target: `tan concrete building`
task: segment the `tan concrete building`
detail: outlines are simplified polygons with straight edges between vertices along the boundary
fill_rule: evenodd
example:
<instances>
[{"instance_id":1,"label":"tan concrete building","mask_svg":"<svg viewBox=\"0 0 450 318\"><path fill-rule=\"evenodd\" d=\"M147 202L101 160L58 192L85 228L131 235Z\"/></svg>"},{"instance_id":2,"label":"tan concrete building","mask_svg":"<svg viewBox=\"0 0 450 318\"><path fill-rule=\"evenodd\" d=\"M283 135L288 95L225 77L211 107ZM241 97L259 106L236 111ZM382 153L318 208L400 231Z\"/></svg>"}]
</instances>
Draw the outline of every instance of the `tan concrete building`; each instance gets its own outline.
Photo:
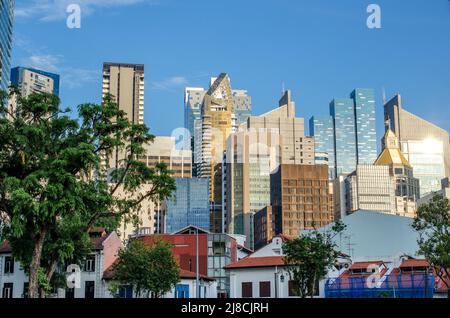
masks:
<instances>
[{"instance_id":1,"label":"tan concrete building","mask_svg":"<svg viewBox=\"0 0 450 318\"><path fill-rule=\"evenodd\" d=\"M314 141L313 137L305 136L305 127L304 118L296 117L295 110L295 102L292 101L291 93L288 89L284 94L279 102L279 107L267 113L257 116L251 116L246 124L240 126L241 129L252 130L265 129L269 131L274 131L280 135L281 159L281 164L300 164L311 165L315 164Z\"/></svg>"},{"instance_id":2,"label":"tan concrete building","mask_svg":"<svg viewBox=\"0 0 450 318\"><path fill-rule=\"evenodd\" d=\"M174 178L191 178L192 168L192 154L190 150L180 150L176 149L176 142L174 137L157 136L152 144L146 146L146 155L137 158L151 168L155 167L159 163L165 163L172 172ZM136 231L141 234L156 234L165 232L165 206L164 202L145 200L142 204L138 214L135 217L135 222L129 222L121 226L122 238L127 239L129 235L134 234ZM138 193L145 193L151 190L151 185L143 185Z\"/></svg>"},{"instance_id":3,"label":"tan concrete building","mask_svg":"<svg viewBox=\"0 0 450 318\"><path fill-rule=\"evenodd\" d=\"M106 94L111 94L118 104L120 109L126 112L129 120L133 123L140 124L144 124L144 65L140 64L110 63L103 63L103 80L102 95L104 98Z\"/></svg>"},{"instance_id":4,"label":"tan concrete building","mask_svg":"<svg viewBox=\"0 0 450 318\"><path fill-rule=\"evenodd\" d=\"M328 178L328 167L325 165L292 165L282 164L277 172L271 175L271 199L272 213L275 225L275 233L285 235L291 237L297 237L302 230L306 230L317 229L330 223L334 220L332 202L330 199L330 186Z\"/></svg>"},{"instance_id":5,"label":"tan concrete building","mask_svg":"<svg viewBox=\"0 0 450 318\"><path fill-rule=\"evenodd\" d=\"M388 166L395 195L395 204L393 212L397 215L409 217L414 217L417 209L417 201L420 196L419 180L413 176L413 168L400 150L399 141L395 134L390 130L388 130L383 138L383 150L373 165L380 166Z\"/></svg>"}]
</instances>

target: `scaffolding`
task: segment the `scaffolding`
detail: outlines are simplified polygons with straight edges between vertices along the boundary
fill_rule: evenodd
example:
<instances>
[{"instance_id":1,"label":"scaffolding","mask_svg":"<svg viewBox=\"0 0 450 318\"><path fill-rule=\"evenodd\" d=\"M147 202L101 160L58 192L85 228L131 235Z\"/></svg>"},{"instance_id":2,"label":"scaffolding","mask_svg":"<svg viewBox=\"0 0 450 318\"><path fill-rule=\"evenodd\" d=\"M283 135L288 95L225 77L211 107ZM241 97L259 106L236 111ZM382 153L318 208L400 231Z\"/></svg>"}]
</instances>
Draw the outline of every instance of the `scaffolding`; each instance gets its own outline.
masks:
<instances>
[{"instance_id":1,"label":"scaffolding","mask_svg":"<svg viewBox=\"0 0 450 318\"><path fill-rule=\"evenodd\" d=\"M370 276L365 276L337 278L327 279L325 286L325 297L328 298L433 298L434 292L434 286L435 282L433 274L421 274L416 273L412 274L385 275L375 284L369 284Z\"/></svg>"}]
</instances>

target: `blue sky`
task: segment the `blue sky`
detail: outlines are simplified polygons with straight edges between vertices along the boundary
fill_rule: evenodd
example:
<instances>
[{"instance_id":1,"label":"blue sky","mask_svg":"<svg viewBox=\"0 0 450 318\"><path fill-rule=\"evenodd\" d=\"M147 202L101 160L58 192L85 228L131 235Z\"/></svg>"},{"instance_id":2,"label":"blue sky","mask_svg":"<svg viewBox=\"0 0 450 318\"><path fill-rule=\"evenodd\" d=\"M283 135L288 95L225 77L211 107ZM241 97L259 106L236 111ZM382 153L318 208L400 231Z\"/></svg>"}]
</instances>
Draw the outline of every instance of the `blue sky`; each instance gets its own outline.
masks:
<instances>
[{"instance_id":1,"label":"blue sky","mask_svg":"<svg viewBox=\"0 0 450 318\"><path fill-rule=\"evenodd\" d=\"M398 92L402 94L406 109L450 131L450 0L369 0L229 0L225 1L193 0L26 0L16 2L16 14L14 28L13 65L32 66L62 74L61 95L63 105L73 107L84 102L99 102L101 95L101 70L103 61L138 63L145 64L146 85L145 98L145 121L155 135L170 135L172 130L183 125L183 98L185 86L207 86L210 77L225 71L230 75L234 89L247 89L253 98L253 114L259 114L276 107L283 85L292 90L297 106L297 115L308 119L313 115L327 115L329 103L333 97L347 97L355 87L372 87L377 93L377 126L380 139L383 129L382 87L389 97ZM82 10L82 29L66 28L66 6L72 3L80 3ZM367 7L371 2L381 6L382 29L367 29Z\"/></svg>"}]
</instances>

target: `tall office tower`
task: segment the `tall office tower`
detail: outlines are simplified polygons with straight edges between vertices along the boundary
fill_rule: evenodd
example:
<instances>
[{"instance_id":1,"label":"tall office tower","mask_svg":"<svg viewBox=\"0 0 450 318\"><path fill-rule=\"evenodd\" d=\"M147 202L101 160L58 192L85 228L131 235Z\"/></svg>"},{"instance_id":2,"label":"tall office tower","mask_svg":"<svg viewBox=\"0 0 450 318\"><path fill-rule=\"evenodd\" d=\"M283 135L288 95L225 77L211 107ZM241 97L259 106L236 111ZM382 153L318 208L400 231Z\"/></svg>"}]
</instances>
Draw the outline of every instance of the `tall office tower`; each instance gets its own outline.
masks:
<instances>
[{"instance_id":1,"label":"tall office tower","mask_svg":"<svg viewBox=\"0 0 450 318\"><path fill-rule=\"evenodd\" d=\"M103 63L103 89L102 96L105 97L106 93L112 95L118 104L120 109L126 113L130 121L135 124L144 124L144 65L140 64L108 63Z\"/></svg>"},{"instance_id":2,"label":"tall office tower","mask_svg":"<svg viewBox=\"0 0 450 318\"><path fill-rule=\"evenodd\" d=\"M205 230L209 231L210 223L209 189L209 183L208 179L191 178L193 179L176 179L176 190L172 197L166 201L166 212L165 233L172 233L191 225L201 228Z\"/></svg>"},{"instance_id":3,"label":"tall office tower","mask_svg":"<svg viewBox=\"0 0 450 318\"><path fill-rule=\"evenodd\" d=\"M176 141L174 137L157 136L150 145L145 145L145 155L138 157L138 160L146 164L148 167L153 168L159 163L165 163L172 172L174 178L191 178L192 164L191 150L180 150L176 149ZM121 229L125 240L128 236L137 232L141 234L156 234L164 233L166 204L163 202L149 200L145 200L142 204L139 214L140 224L122 224ZM141 186L140 190L142 194L151 190L151 184Z\"/></svg>"},{"instance_id":4,"label":"tall office tower","mask_svg":"<svg viewBox=\"0 0 450 318\"><path fill-rule=\"evenodd\" d=\"M399 142L398 139L392 131L388 130L383 138L383 150L377 159L374 164L378 166L388 166L395 192L395 214L408 217L414 217L417 209L417 201L420 197L419 184L419 180L413 176L413 169L400 150Z\"/></svg>"},{"instance_id":5,"label":"tall office tower","mask_svg":"<svg viewBox=\"0 0 450 318\"><path fill-rule=\"evenodd\" d=\"M375 101L373 89L356 89L350 94L350 98L336 98L330 104L330 115L334 126L330 129L329 118L311 118L310 123L310 133L316 138L316 151L318 154L319 162L323 161L324 154L328 153L328 162L330 169L330 179L334 179L341 175L347 175L355 170L358 164L372 164L377 156ZM331 153L329 140L331 133L333 136L333 150Z\"/></svg>"},{"instance_id":6,"label":"tall office tower","mask_svg":"<svg viewBox=\"0 0 450 318\"><path fill-rule=\"evenodd\" d=\"M0 90L7 92L10 80L10 66L12 43L12 34L14 11L14 0L0 0Z\"/></svg>"},{"instance_id":7,"label":"tall office tower","mask_svg":"<svg viewBox=\"0 0 450 318\"><path fill-rule=\"evenodd\" d=\"M186 137L191 146L192 154L193 169L192 174L194 177L198 175L197 167L197 163L201 163L201 138L202 118L202 114L201 116L203 102L206 91L202 88L193 88L189 87L185 89L184 125L185 129L190 133Z\"/></svg>"},{"instance_id":8,"label":"tall office tower","mask_svg":"<svg viewBox=\"0 0 450 318\"><path fill-rule=\"evenodd\" d=\"M232 234L239 234L246 235L246 248L254 249L253 224L253 215L270 204L270 173L278 167L280 161L279 156L280 152L279 137L278 133L273 133L269 131L241 131L229 135L226 156L226 200L224 201L225 209L224 209L227 228L227 233Z\"/></svg>"},{"instance_id":9,"label":"tall office tower","mask_svg":"<svg viewBox=\"0 0 450 318\"><path fill-rule=\"evenodd\" d=\"M356 139L356 152L357 164L373 164L373 163L377 157L377 148L376 125L375 102L374 89L355 89L350 96L354 103L354 104Z\"/></svg>"},{"instance_id":10,"label":"tall office tower","mask_svg":"<svg viewBox=\"0 0 450 318\"><path fill-rule=\"evenodd\" d=\"M420 197L424 196L430 193L441 189L441 179L450 176L450 145L448 132L417 116L403 109L401 95L396 95L384 105L384 117L386 130L391 129L398 138L400 142L400 147L407 160L414 167L414 176L419 179L420 185Z\"/></svg>"},{"instance_id":11,"label":"tall office tower","mask_svg":"<svg viewBox=\"0 0 450 318\"><path fill-rule=\"evenodd\" d=\"M223 197L222 181L223 177L222 170L222 166L223 154L226 148L226 141L232 129L233 95L231 90L229 78L227 74L222 73L213 83L205 95L202 110L201 151L201 161L198 168L198 177L210 179L211 222L211 231L217 233L223 233L222 203Z\"/></svg>"},{"instance_id":12,"label":"tall office tower","mask_svg":"<svg viewBox=\"0 0 450 318\"><path fill-rule=\"evenodd\" d=\"M16 67L11 70L11 84L19 88L22 97L28 96L32 93L51 93L54 95L59 96L60 75L32 68L22 67Z\"/></svg>"},{"instance_id":13,"label":"tall office tower","mask_svg":"<svg viewBox=\"0 0 450 318\"><path fill-rule=\"evenodd\" d=\"M347 215L359 210L377 211L389 214L395 214L395 192L389 170L389 166L382 165L378 166L372 165L358 165L355 171L346 177L345 182L345 195Z\"/></svg>"},{"instance_id":14,"label":"tall office tower","mask_svg":"<svg viewBox=\"0 0 450 318\"><path fill-rule=\"evenodd\" d=\"M202 161L201 157L202 137L202 111L205 97L207 90L203 88L188 87L185 89L184 116L184 125L188 132L189 130L189 135L193 157L193 176L199 176L199 167ZM239 125L246 122L251 113L252 105L252 101L251 97L246 90L233 90L230 85L233 105L231 114L232 130L235 131ZM218 77L213 77L210 79L209 88L213 86ZM228 81L230 82L229 76Z\"/></svg>"},{"instance_id":15,"label":"tall office tower","mask_svg":"<svg viewBox=\"0 0 450 318\"><path fill-rule=\"evenodd\" d=\"M280 137L281 153L281 164L301 164L312 165L315 163L314 146L314 137L305 136L304 122L304 118L299 118L295 116L295 104L291 98L291 93L288 89L283 95L279 103L279 107L267 113L257 116L251 116L248 120L246 125L241 125L241 129L252 130L260 130L278 133Z\"/></svg>"},{"instance_id":16,"label":"tall office tower","mask_svg":"<svg viewBox=\"0 0 450 318\"><path fill-rule=\"evenodd\" d=\"M279 168L277 172L271 175L271 199L272 213L274 221L267 224L275 223L275 234L282 234L291 237L297 237L302 230L307 230L316 229L325 226L333 221L333 207L330 198L330 189L328 175L328 168L324 165L288 165L282 164Z\"/></svg>"},{"instance_id":17,"label":"tall office tower","mask_svg":"<svg viewBox=\"0 0 450 318\"><path fill-rule=\"evenodd\" d=\"M309 123L310 127L310 135L314 136L315 146L315 164L320 165L328 165L329 169L329 178L332 179L334 178L335 169L334 165L335 161L334 154L334 138L333 117L317 117L315 116L310 119Z\"/></svg>"},{"instance_id":18,"label":"tall office tower","mask_svg":"<svg viewBox=\"0 0 450 318\"><path fill-rule=\"evenodd\" d=\"M235 123L233 124L236 128L240 125L246 122L251 115L252 109L252 101L251 97L246 90L233 90L232 92L233 96L234 112Z\"/></svg>"},{"instance_id":19,"label":"tall office tower","mask_svg":"<svg viewBox=\"0 0 450 318\"><path fill-rule=\"evenodd\" d=\"M103 99L107 94L111 95L121 110L125 112L129 121L134 124L144 124L144 65L140 64L108 63L103 63L103 70L102 97ZM105 155L100 165L106 170L119 167L119 162L126 156L122 151L115 150L108 159Z\"/></svg>"},{"instance_id":20,"label":"tall office tower","mask_svg":"<svg viewBox=\"0 0 450 318\"><path fill-rule=\"evenodd\" d=\"M348 174L352 172L356 169L357 162L356 141L355 119L354 110L354 104L352 99L341 98L339 99L334 99L330 105L330 113L333 118L335 135L334 139L335 149L335 173L334 178L341 174Z\"/></svg>"}]
</instances>

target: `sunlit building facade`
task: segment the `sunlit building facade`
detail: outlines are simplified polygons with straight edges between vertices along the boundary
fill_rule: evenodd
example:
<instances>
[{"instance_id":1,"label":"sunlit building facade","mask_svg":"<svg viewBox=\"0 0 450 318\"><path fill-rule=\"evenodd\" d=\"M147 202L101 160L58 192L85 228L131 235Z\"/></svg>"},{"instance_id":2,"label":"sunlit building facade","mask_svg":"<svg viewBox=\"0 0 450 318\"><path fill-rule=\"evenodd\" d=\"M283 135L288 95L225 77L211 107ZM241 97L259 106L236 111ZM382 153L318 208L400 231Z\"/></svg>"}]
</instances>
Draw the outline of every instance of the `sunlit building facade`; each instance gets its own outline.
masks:
<instances>
[{"instance_id":1,"label":"sunlit building facade","mask_svg":"<svg viewBox=\"0 0 450 318\"><path fill-rule=\"evenodd\" d=\"M385 128L392 130L399 139L401 150L414 169L414 176L420 180L420 197L424 196L433 191L437 191L441 190L441 180L450 175L450 145L448 132L433 124L403 109L402 104L402 99L400 95L396 95L384 105L384 110Z\"/></svg>"}]
</instances>

